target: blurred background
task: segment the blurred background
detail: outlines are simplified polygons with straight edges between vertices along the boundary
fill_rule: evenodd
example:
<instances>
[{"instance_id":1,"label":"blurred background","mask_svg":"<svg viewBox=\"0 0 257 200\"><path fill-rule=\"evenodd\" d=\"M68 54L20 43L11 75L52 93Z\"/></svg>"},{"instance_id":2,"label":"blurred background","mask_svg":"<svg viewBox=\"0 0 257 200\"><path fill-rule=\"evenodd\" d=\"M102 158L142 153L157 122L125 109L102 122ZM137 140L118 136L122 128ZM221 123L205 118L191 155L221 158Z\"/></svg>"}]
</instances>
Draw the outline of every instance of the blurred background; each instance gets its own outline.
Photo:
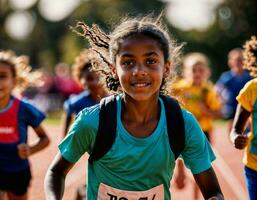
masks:
<instances>
[{"instance_id":1,"label":"blurred background","mask_svg":"<svg viewBox=\"0 0 257 200\"><path fill-rule=\"evenodd\" d=\"M30 56L30 61L33 67L42 67L48 69L52 69L57 63L62 62L72 64L74 58L83 47L87 47L87 43L73 33L68 27L75 25L76 20L82 20L89 24L96 23L100 25L107 33L124 15L133 16L143 15L151 13L158 15L160 11L164 10L168 26L175 39L179 42L186 42L183 52L198 51L207 54L211 61L211 65L213 70L213 81L217 79L220 73L227 69L226 58L228 51L233 48L242 46L244 41L257 32L257 0L150 0L0 0L0 49L12 49L18 54L26 54Z\"/></svg>"},{"instance_id":2,"label":"blurred background","mask_svg":"<svg viewBox=\"0 0 257 200\"><path fill-rule=\"evenodd\" d=\"M46 76L46 86L41 90L47 90L48 93L55 92L56 88L51 87L51 83L50 74L65 74L65 67L60 67L54 71L55 67L58 63L66 63L68 67L73 63L75 56L84 48L88 47L88 43L70 30L70 26L74 26L77 20L82 20L89 24L96 23L100 25L107 32L111 30L115 25L124 15L133 16L141 16L151 13L157 15L164 10L165 19L172 35L180 43L185 42L183 53L194 51L198 51L207 55L211 61L212 75L212 81L216 81L222 71L228 70L227 63L227 54L232 48L239 47L252 35L256 35L257 29L257 0L149 0L0 0L0 50L13 49L18 55L25 54L29 56L32 67L44 69ZM66 99L73 90L75 94L77 89L71 86L62 97Z\"/></svg>"},{"instance_id":3,"label":"blurred background","mask_svg":"<svg viewBox=\"0 0 257 200\"><path fill-rule=\"evenodd\" d=\"M31 66L35 69L40 69L43 73L44 84L38 88L30 88L25 92L24 96L33 101L35 105L48 115L47 130L50 134L51 144L46 153L38 154L32 158L34 173L34 177L31 189L31 199L44 199L43 190L37 188L42 188L44 176L51 159L57 151L56 147L62 136L61 132L60 119L64 100L73 94L82 91L70 76L70 67L81 50L88 47L88 43L71 31L70 26L75 26L77 20L81 20L89 24L96 23L106 32L111 31L123 16L142 16L151 13L157 17L163 10L166 23L171 33L178 43L185 43L183 53L195 51L201 52L208 56L212 70L212 81L216 82L222 72L228 70L227 61L227 54L231 49L242 46L251 35L257 35L257 0L0 0L0 49L5 50L9 49L15 51L17 55L25 54L29 56ZM214 135L215 141L214 146L217 157L215 168L225 196L229 199L248 199L242 170L244 166L241 162L242 154L233 148L227 137L221 134L227 132L227 128L223 122L218 124ZM67 188L65 200L72 199L70 195L76 193L76 188L86 182L81 177L81 172L85 173L85 167L78 165L73 176L67 181ZM190 199L185 197L192 192L193 179L191 178L191 185L181 192L175 192L175 199Z\"/></svg>"}]
</instances>

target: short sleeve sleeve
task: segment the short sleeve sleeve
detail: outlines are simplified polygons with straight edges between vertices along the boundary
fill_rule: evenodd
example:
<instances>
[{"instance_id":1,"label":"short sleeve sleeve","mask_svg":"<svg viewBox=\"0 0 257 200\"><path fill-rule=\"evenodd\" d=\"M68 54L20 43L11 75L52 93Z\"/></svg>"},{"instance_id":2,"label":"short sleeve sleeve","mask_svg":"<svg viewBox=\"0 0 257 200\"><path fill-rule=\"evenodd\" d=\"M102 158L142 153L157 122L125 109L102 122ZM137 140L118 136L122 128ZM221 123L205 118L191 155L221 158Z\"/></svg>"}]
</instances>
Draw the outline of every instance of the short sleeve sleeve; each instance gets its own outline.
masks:
<instances>
[{"instance_id":1,"label":"short sleeve sleeve","mask_svg":"<svg viewBox=\"0 0 257 200\"><path fill-rule=\"evenodd\" d=\"M71 99L68 99L64 102L63 107L63 108L67 115L69 115L69 116L73 114L74 110L73 112L72 106L70 100Z\"/></svg>"},{"instance_id":2,"label":"short sleeve sleeve","mask_svg":"<svg viewBox=\"0 0 257 200\"><path fill-rule=\"evenodd\" d=\"M22 101L21 103L22 105L23 103L22 108L24 112L25 114L26 112L26 120L28 125L34 128L38 127L42 122L45 118L45 114L29 103L25 101Z\"/></svg>"},{"instance_id":3,"label":"short sleeve sleeve","mask_svg":"<svg viewBox=\"0 0 257 200\"><path fill-rule=\"evenodd\" d=\"M187 111L183 110L183 114L185 122L185 148L183 152L182 153L182 157L184 161L186 166L191 170L193 174L197 174L202 172L210 168L211 167L211 163L215 158L215 156L208 141L207 141L206 137L200 127L198 123L192 114Z\"/></svg>"},{"instance_id":4,"label":"short sleeve sleeve","mask_svg":"<svg viewBox=\"0 0 257 200\"><path fill-rule=\"evenodd\" d=\"M78 114L67 135L61 142L58 146L62 156L70 162L73 163L77 162L82 155L86 152L90 153L93 147L97 131L98 123L98 118L99 110L92 108L85 109Z\"/></svg>"},{"instance_id":5,"label":"short sleeve sleeve","mask_svg":"<svg viewBox=\"0 0 257 200\"><path fill-rule=\"evenodd\" d=\"M251 112L253 107L254 102L257 96L256 93L256 88L257 90L256 83L255 85L253 84L254 82L251 81L247 83L240 92L238 96L237 95L237 100L247 111Z\"/></svg>"}]
</instances>

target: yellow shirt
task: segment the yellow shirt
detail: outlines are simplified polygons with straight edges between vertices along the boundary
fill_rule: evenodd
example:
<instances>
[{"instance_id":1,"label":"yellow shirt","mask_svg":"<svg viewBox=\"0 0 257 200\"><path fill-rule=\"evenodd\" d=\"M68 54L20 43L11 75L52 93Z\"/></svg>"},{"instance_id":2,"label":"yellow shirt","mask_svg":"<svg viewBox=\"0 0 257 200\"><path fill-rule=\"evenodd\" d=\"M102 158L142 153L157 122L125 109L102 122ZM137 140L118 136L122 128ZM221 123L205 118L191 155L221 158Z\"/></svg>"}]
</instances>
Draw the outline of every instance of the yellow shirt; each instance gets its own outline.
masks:
<instances>
[{"instance_id":1,"label":"yellow shirt","mask_svg":"<svg viewBox=\"0 0 257 200\"><path fill-rule=\"evenodd\" d=\"M212 130L213 122L212 124L213 118L205 116L199 104L204 103L210 110L215 111L219 111L221 107L221 102L218 98L216 91L215 91L212 83L210 82L206 82L204 83L200 86L194 86L192 83L182 79L172 85L172 89L173 95L178 97L178 98L181 102L182 106L189 111L195 116L199 123L202 129L207 132Z\"/></svg>"},{"instance_id":2,"label":"yellow shirt","mask_svg":"<svg viewBox=\"0 0 257 200\"><path fill-rule=\"evenodd\" d=\"M257 170L257 78L255 78L247 83L241 91L237 97L238 102L248 111L252 113L250 120L251 120L251 131L249 137L249 142L246 148L245 154L243 159L243 163L248 167L254 170Z\"/></svg>"}]
</instances>

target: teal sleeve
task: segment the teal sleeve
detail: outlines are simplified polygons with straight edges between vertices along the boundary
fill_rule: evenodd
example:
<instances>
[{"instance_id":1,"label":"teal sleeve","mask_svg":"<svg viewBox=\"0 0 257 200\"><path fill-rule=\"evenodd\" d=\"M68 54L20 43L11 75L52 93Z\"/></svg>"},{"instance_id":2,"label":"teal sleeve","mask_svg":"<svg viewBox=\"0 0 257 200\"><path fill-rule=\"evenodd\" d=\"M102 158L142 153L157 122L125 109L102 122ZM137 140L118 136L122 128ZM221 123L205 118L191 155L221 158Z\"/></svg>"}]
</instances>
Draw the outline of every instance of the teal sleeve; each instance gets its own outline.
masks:
<instances>
[{"instance_id":1,"label":"teal sleeve","mask_svg":"<svg viewBox=\"0 0 257 200\"><path fill-rule=\"evenodd\" d=\"M205 171L211 167L211 162L216 158L207 139L199 125L197 121L193 115L187 111L183 110L183 114L185 122L185 148L183 152L182 153L182 157L184 161L186 166L191 170L193 174L198 174L204 171Z\"/></svg>"},{"instance_id":2,"label":"teal sleeve","mask_svg":"<svg viewBox=\"0 0 257 200\"><path fill-rule=\"evenodd\" d=\"M67 135L61 142L58 146L60 152L65 159L72 163L73 163L77 162L82 155L86 152L90 153L93 147L95 141L95 137L97 133L97 129L99 121L99 110L97 106L87 108L82 111L78 114Z\"/></svg>"}]
</instances>

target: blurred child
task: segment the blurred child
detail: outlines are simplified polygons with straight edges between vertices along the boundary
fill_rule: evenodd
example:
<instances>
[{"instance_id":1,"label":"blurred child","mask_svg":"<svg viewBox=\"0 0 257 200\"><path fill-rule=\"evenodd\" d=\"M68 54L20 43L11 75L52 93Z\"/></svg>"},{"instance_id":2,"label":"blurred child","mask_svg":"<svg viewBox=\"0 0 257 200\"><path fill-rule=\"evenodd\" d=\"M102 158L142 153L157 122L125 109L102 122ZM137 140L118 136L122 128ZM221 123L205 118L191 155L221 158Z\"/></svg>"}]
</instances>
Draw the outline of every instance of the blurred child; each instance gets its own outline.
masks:
<instances>
[{"instance_id":1,"label":"blurred child","mask_svg":"<svg viewBox=\"0 0 257 200\"><path fill-rule=\"evenodd\" d=\"M29 198L27 192L31 178L31 173L28 158L33 154L43 149L49 144L49 140L44 130L41 125L41 123L45 117L43 113L42 113L29 103L12 95L13 90L18 88L20 91L25 89L29 83L35 83L36 79L38 81L36 74L31 72L31 69L28 65L28 59L24 56L17 57L14 53L6 51L0 51L0 178L0 200L4 199L5 194L8 200L25 200ZM30 125L33 129L40 139L35 144L31 145L27 144L27 129Z\"/></svg>"},{"instance_id":2,"label":"blurred child","mask_svg":"<svg viewBox=\"0 0 257 200\"><path fill-rule=\"evenodd\" d=\"M176 83L172 87L172 91L175 95L179 97L184 107L191 112L195 116L201 127L205 135L210 142L211 139L211 134L213 127L213 119L214 119L220 116L220 112L221 104L218 97L213 85L210 81L209 78L211 74L207 58L204 54L200 53L191 53L185 56L183 64L183 78ZM180 159L177 166L178 168L178 172L177 183L179 188L182 188L184 186L183 181L183 177L185 174L183 165L179 162L183 162ZM195 198L198 199L198 190L195 184Z\"/></svg>"},{"instance_id":3,"label":"blurred child","mask_svg":"<svg viewBox=\"0 0 257 200\"><path fill-rule=\"evenodd\" d=\"M81 92L81 89L77 83L72 79L70 71L70 66L65 63L58 63L55 67L55 75L54 80L55 86L57 89L63 100L65 100L69 98L71 94L77 94Z\"/></svg>"},{"instance_id":4,"label":"blurred child","mask_svg":"<svg viewBox=\"0 0 257 200\"><path fill-rule=\"evenodd\" d=\"M74 78L78 83L84 90L84 91L77 95L71 97L67 100L64 103L65 116L64 119L64 130L63 135L65 136L71 123L73 116L78 114L80 111L86 107L89 107L99 103L100 99L108 95L105 89L103 84L99 81L99 76L96 71L92 70L92 65L99 65L98 56L94 51L85 49L75 58L75 62L72 67L73 73Z\"/></svg>"},{"instance_id":5,"label":"blurred child","mask_svg":"<svg viewBox=\"0 0 257 200\"><path fill-rule=\"evenodd\" d=\"M172 88L172 92L180 98L182 103L185 108L191 112L195 116L198 121L208 140L210 141L210 135L212 131L213 127L213 119L219 117L220 115L221 102L218 97L213 85L209 79L211 73L208 62L206 56L200 53L191 53L186 55L183 63L183 76L184 78L173 84Z\"/></svg>"},{"instance_id":6,"label":"blurred child","mask_svg":"<svg viewBox=\"0 0 257 200\"><path fill-rule=\"evenodd\" d=\"M244 46L244 50L243 54L244 58L243 64L245 69L249 70L251 75L254 79L249 81L242 89L237 97L238 104L230 136L232 142L237 149L244 149L246 146L243 162L245 166L244 171L250 200L257 200L257 41L254 35ZM248 120L250 117L251 126L251 130L249 135L244 135L244 131Z\"/></svg>"},{"instance_id":7,"label":"blurred child","mask_svg":"<svg viewBox=\"0 0 257 200\"><path fill-rule=\"evenodd\" d=\"M91 200L122 199L150 199L167 200L171 199L170 184L175 164L175 151L171 150L168 138L167 128L170 122L166 122L166 114L164 101L171 98L159 95L165 92L165 84L170 78L171 63L175 63L175 58L180 48L172 41L168 33L162 26L160 19L155 20L145 17L141 19L126 19L109 35L105 33L96 25L89 27L82 22L78 22L78 28L82 28L83 32L79 35L86 37L94 50L98 52L101 57L108 64L108 68L98 67L103 77L107 82L107 87L111 90L119 92L119 94L107 98L105 102L111 99L106 105L115 105L110 112L102 112L99 104L85 109L79 114L66 137L59 145L59 151L48 170L45 180L45 192L47 200L61 199L63 194L66 175L83 154L87 152L92 156L94 150L102 148L102 146L93 146L100 141L104 145L110 136L114 136L108 149L100 158L92 160L94 156L89 158L88 173L87 198ZM223 198L215 173L212 168L211 162L215 157L195 118L188 112L184 110L176 110L171 108L170 112L177 116L181 116L184 123L185 139L181 154L185 162L194 175L196 181L201 189L204 198L215 200ZM107 139L106 141L99 140L98 124L104 116L106 122L113 122L114 133L105 131L107 127L101 126L103 136Z\"/></svg>"},{"instance_id":8,"label":"blurred child","mask_svg":"<svg viewBox=\"0 0 257 200\"><path fill-rule=\"evenodd\" d=\"M223 106L221 112L224 119L228 120L228 132L230 132L232 124L232 120L234 117L236 111L237 103L236 98L240 91L248 81L252 78L247 71L244 70L242 60L243 60L242 49L240 48L236 48L231 50L228 54L228 65L230 69L230 70L222 73L216 84L217 91L220 96L223 103Z\"/></svg>"}]
</instances>

